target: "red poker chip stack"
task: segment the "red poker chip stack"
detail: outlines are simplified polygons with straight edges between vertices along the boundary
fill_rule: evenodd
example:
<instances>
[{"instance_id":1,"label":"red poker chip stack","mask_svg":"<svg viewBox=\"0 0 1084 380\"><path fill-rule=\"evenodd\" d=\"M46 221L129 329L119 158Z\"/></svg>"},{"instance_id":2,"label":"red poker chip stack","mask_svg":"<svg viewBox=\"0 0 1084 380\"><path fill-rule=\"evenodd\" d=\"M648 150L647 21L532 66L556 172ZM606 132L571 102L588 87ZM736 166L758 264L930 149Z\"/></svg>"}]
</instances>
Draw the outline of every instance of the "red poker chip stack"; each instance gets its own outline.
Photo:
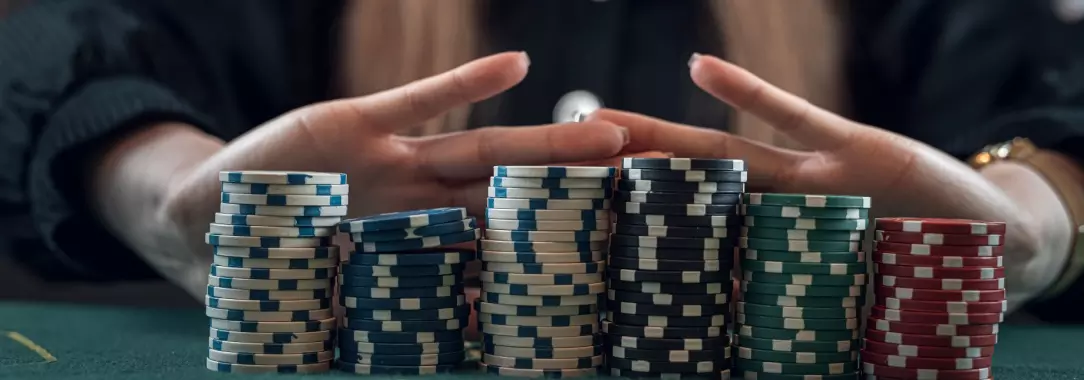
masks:
<instances>
[{"instance_id":1,"label":"red poker chip stack","mask_svg":"<svg viewBox=\"0 0 1084 380\"><path fill-rule=\"evenodd\" d=\"M992 379L992 358L997 341L998 327L1006 308L1005 275L1002 261L1005 223L954 219L882 218L876 220L875 245L873 254L875 303L869 314L861 358L863 373L867 379L901 379L976 380Z\"/></svg>"}]
</instances>

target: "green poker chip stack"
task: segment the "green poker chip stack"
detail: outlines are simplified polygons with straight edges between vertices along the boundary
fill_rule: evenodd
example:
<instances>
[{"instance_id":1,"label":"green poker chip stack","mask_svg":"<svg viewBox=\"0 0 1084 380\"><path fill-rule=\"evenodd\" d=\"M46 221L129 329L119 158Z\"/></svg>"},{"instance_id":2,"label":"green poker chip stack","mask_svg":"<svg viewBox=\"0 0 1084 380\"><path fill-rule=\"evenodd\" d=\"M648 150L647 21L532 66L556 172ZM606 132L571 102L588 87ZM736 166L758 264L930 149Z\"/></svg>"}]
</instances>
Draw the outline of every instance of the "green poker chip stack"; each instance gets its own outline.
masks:
<instances>
[{"instance_id":1,"label":"green poker chip stack","mask_svg":"<svg viewBox=\"0 0 1084 380\"><path fill-rule=\"evenodd\" d=\"M870 198L861 196L760 193L742 194L741 212L743 223L738 244L742 299L737 305L735 319L735 373L750 378L802 378L808 376L823 378L855 378L857 371L862 304L868 279L866 257L862 249L862 241L868 225Z\"/></svg>"}]
</instances>

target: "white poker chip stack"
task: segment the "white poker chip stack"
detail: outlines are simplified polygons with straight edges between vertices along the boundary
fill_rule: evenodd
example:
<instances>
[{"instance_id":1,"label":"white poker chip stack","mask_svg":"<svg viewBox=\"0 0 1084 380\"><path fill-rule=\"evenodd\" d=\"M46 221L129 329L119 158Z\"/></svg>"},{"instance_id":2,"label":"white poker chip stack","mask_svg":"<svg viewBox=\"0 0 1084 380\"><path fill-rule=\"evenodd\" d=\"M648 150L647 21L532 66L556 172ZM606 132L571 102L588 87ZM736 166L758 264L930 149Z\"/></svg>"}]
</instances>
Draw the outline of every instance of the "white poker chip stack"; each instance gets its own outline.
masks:
<instances>
[{"instance_id":1,"label":"white poker chip stack","mask_svg":"<svg viewBox=\"0 0 1084 380\"><path fill-rule=\"evenodd\" d=\"M492 177L487 204L485 236L481 243L479 258L482 264L480 297L475 304L482 341L481 369L487 373L505 376L538 378L593 376L604 363L599 321L601 295L605 292L604 270L607 243L611 223L609 213L615 169L611 167L568 167L496 166Z\"/></svg>"},{"instance_id":2,"label":"white poker chip stack","mask_svg":"<svg viewBox=\"0 0 1084 380\"><path fill-rule=\"evenodd\" d=\"M210 318L207 369L219 372L252 373L316 373L329 371L334 357L336 320L332 310L332 294L340 248L332 244L336 226L347 213L348 184L346 175L337 173L252 171L224 171L219 174L222 185L221 204L205 240L215 249L206 294L206 315Z\"/></svg>"}]
</instances>

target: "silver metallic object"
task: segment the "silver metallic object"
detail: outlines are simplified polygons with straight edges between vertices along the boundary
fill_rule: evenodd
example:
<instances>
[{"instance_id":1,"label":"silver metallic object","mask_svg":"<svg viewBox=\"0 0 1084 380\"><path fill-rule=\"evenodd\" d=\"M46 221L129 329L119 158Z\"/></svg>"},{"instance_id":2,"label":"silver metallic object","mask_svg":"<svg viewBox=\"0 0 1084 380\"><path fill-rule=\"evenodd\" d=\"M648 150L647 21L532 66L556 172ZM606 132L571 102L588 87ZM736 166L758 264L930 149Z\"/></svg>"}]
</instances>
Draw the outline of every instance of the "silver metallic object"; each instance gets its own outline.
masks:
<instances>
[{"instance_id":1,"label":"silver metallic object","mask_svg":"<svg viewBox=\"0 0 1084 380\"><path fill-rule=\"evenodd\" d=\"M603 107L601 100L596 96L590 92L583 90L576 90L566 94L559 99L553 111L553 119L554 123L582 122L592 113Z\"/></svg>"}]
</instances>

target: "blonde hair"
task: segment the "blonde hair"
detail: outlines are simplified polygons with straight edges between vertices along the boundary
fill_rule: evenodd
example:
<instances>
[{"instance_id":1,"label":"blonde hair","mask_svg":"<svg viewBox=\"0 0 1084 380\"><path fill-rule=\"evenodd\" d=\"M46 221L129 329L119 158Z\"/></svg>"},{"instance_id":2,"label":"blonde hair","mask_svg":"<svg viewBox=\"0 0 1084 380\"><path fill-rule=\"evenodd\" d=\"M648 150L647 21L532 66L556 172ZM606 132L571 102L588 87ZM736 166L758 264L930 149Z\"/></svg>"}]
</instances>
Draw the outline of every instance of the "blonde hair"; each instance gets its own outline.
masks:
<instances>
[{"instance_id":1,"label":"blonde hair","mask_svg":"<svg viewBox=\"0 0 1084 380\"><path fill-rule=\"evenodd\" d=\"M481 22L486 0L348 0L343 53L346 73L343 77L344 92L349 95L364 95L398 86L451 69L480 55L484 45ZM725 47L725 58L747 69L778 86L827 109L843 113L846 96L843 83L842 51L845 30L841 13L841 0L704 0L709 2ZM740 114L735 116L733 132L761 141L792 147L797 145L783 138L754 118ZM463 107L419 127L410 134L428 134L465 129L470 108Z\"/></svg>"}]
</instances>

